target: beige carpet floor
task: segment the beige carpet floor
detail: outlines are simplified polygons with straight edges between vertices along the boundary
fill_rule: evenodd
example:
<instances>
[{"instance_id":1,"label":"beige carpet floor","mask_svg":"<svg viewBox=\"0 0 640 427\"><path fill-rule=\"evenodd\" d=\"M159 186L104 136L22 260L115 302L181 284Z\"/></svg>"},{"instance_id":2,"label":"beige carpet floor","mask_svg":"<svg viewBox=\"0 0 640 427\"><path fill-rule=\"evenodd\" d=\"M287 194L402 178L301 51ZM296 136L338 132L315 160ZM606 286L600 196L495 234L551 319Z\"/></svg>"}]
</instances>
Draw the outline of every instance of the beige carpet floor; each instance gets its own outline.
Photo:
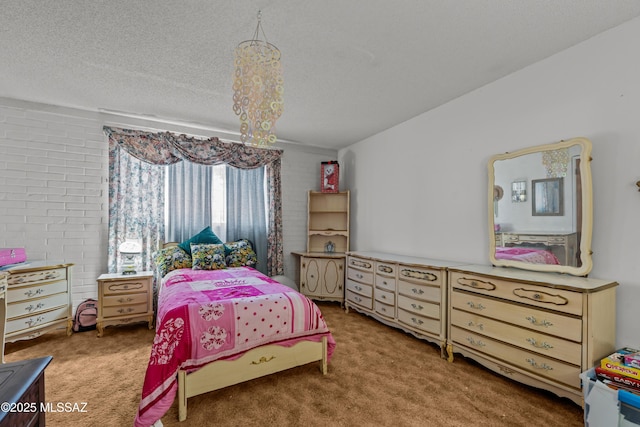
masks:
<instances>
[{"instance_id":1,"label":"beige carpet floor","mask_svg":"<svg viewBox=\"0 0 640 427\"><path fill-rule=\"evenodd\" d=\"M456 426L559 426L583 426L583 409L566 399L516 383L493 373L460 356L450 363L440 357L439 347L387 326L354 311L347 313L336 303L318 303L338 344L326 376L322 376L316 363L188 399L188 419L182 423L177 422L177 402L162 419L165 426ZM86 413L47 413L47 426L131 426L136 412L153 336L144 324L106 328L103 337L97 339L95 331L76 333L69 337L62 331L51 332L33 340L6 344L6 362L51 355L53 359L45 373L47 402L87 402Z\"/></svg>"}]
</instances>

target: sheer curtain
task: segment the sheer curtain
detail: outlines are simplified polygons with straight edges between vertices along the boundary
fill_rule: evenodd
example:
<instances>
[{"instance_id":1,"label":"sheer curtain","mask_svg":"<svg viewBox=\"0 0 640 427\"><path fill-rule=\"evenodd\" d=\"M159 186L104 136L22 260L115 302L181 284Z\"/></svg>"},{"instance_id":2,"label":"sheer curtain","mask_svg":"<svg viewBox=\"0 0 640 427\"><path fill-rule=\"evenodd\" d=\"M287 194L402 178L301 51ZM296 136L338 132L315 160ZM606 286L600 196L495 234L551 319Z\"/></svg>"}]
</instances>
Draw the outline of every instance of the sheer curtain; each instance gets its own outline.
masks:
<instances>
[{"instance_id":1,"label":"sheer curtain","mask_svg":"<svg viewBox=\"0 0 640 427\"><path fill-rule=\"evenodd\" d=\"M167 167L166 222L166 241L181 242L198 233L207 226L211 226L214 232L223 242L226 237L226 230L223 226L225 221L226 190L224 184L225 178L224 173L226 168L224 165L214 166L202 165L189 162L180 162Z\"/></svg>"},{"instance_id":2,"label":"sheer curtain","mask_svg":"<svg viewBox=\"0 0 640 427\"><path fill-rule=\"evenodd\" d=\"M267 270L267 222L266 189L264 167L253 169L243 170L227 166L226 182L227 194L227 213L226 230L227 240L232 241L247 237L254 244L258 259L257 269L266 274Z\"/></svg>"}]
</instances>

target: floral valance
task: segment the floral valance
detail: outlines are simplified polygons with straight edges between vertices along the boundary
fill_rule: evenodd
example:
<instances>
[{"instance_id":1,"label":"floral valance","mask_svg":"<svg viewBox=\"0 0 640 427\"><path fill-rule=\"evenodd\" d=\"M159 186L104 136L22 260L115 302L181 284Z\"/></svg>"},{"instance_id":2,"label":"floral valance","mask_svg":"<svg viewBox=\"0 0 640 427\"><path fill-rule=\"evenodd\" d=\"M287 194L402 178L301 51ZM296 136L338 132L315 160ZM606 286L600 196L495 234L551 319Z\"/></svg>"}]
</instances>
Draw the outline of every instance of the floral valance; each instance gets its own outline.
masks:
<instances>
[{"instance_id":1,"label":"floral valance","mask_svg":"<svg viewBox=\"0 0 640 427\"><path fill-rule=\"evenodd\" d=\"M109 127L104 125L103 129L106 135L129 154L144 162L160 165L170 165L183 160L206 165L226 164L241 169L251 169L270 164L281 158L282 150L258 148L238 143L223 142L216 137L204 139L166 132L150 132Z\"/></svg>"}]
</instances>

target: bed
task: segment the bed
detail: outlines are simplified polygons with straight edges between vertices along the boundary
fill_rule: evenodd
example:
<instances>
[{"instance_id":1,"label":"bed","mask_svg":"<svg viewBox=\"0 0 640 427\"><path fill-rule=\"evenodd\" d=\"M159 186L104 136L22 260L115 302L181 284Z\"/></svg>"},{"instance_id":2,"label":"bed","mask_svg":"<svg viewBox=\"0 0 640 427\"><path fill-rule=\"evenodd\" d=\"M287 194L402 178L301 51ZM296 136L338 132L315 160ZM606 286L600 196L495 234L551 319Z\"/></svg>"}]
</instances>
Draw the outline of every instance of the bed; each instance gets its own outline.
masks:
<instances>
[{"instance_id":1,"label":"bed","mask_svg":"<svg viewBox=\"0 0 640 427\"><path fill-rule=\"evenodd\" d=\"M174 260L172 265L180 267L156 273L162 278L159 282L156 332L145 377L141 399L134 425L139 427L152 425L166 413L178 394L179 421L187 418L187 398L313 362L318 362L323 375L327 373L327 365L335 347L335 342L318 307L305 296L248 266L228 266L215 269L194 269L196 256L194 252L193 267L187 267Z\"/></svg>"},{"instance_id":2,"label":"bed","mask_svg":"<svg viewBox=\"0 0 640 427\"><path fill-rule=\"evenodd\" d=\"M557 257L550 251L538 248L526 247L517 246L519 247L496 247L495 255L496 259L509 260L515 260L529 263L557 265L560 263Z\"/></svg>"}]
</instances>

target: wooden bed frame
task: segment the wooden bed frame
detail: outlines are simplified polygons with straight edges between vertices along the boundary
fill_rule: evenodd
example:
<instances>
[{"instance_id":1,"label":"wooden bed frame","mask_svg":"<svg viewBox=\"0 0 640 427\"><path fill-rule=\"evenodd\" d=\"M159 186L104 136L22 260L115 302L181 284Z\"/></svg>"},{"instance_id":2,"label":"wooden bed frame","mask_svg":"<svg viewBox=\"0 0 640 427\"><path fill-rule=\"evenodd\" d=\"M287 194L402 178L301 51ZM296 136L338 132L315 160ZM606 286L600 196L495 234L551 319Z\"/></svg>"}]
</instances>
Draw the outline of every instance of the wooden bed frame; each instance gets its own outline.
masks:
<instances>
[{"instance_id":1,"label":"wooden bed frame","mask_svg":"<svg viewBox=\"0 0 640 427\"><path fill-rule=\"evenodd\" d=\"M309 341L301 341L290 347L286 347L274 344L257 347L246 352L239 358L232 360L221 360L211 362L196 371L178 370L178 380L179 422L187 419L187 399L199 395L296 367L319 361L322 374L327 375L327 336L317 342ZM176 241L163 244L164 248L177 245Z\"/></svg>"}]
</instances>

